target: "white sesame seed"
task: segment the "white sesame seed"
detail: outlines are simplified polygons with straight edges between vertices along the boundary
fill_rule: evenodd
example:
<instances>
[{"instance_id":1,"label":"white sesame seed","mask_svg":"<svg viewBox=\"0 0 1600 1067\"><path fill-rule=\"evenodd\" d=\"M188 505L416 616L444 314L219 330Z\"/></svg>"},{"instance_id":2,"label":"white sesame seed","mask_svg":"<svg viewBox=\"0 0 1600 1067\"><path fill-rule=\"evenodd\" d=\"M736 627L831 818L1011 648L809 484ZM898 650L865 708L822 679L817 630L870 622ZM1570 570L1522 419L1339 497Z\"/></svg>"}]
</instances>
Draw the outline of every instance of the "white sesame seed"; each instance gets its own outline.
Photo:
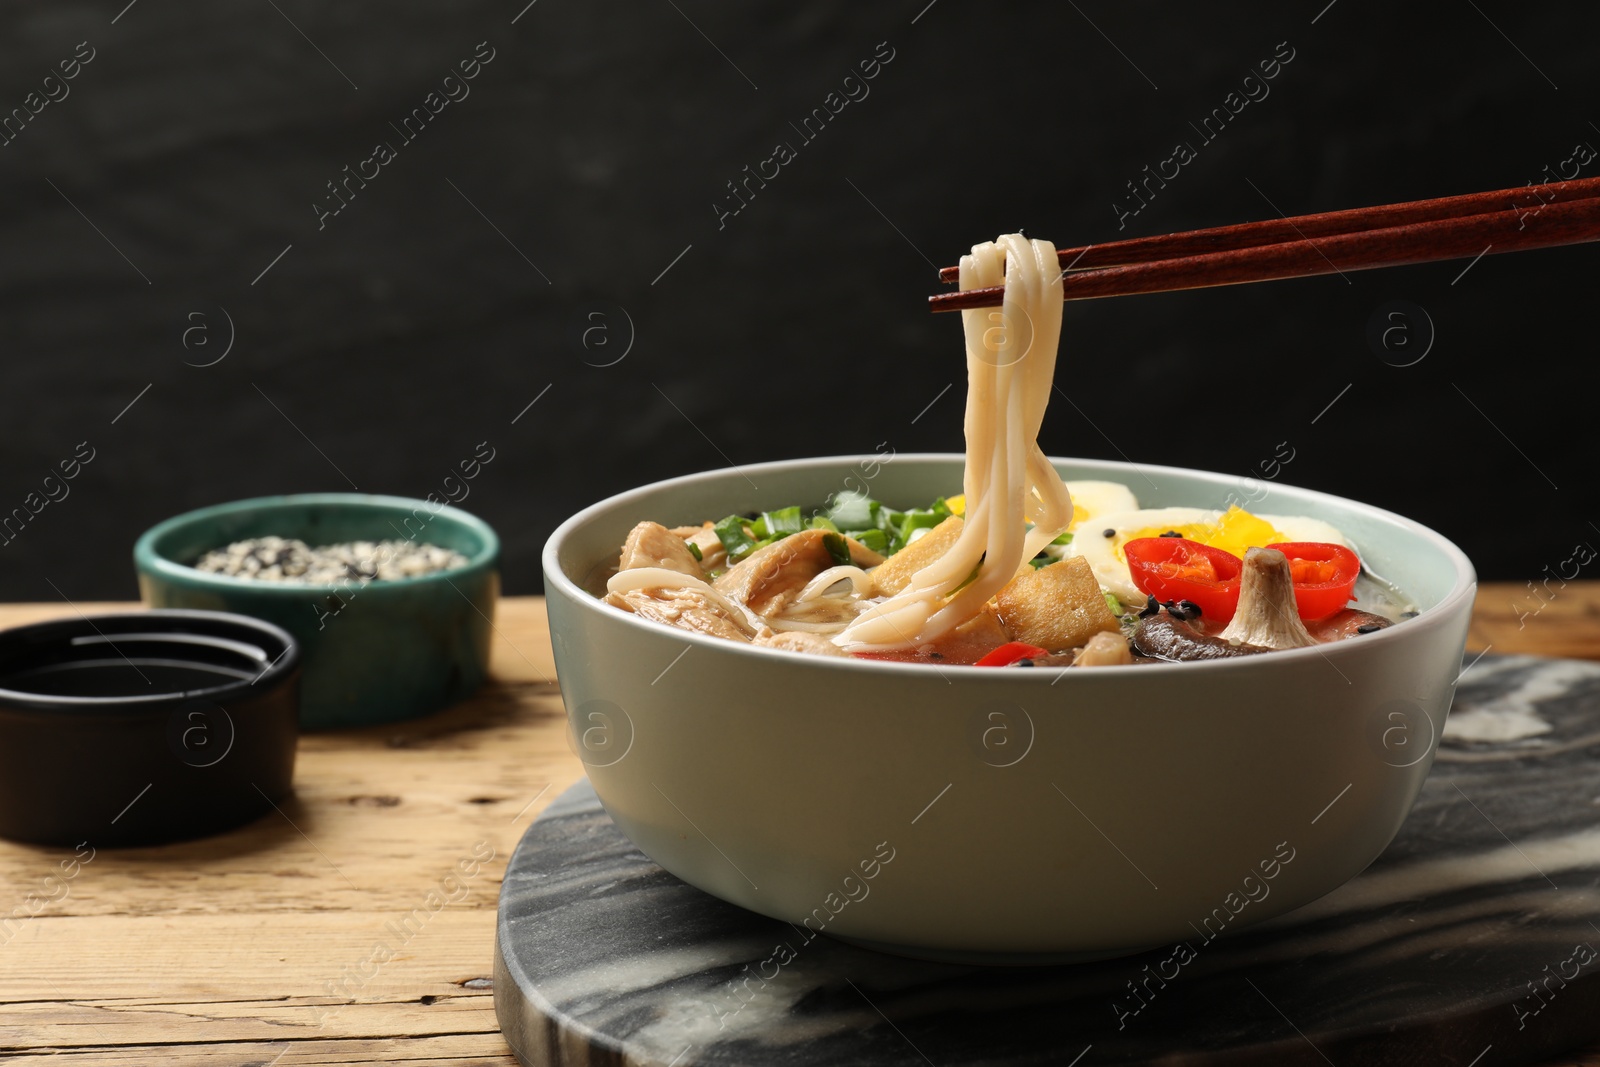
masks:
<instances>
[{"instance_id":1,"label":"white sesame seed","mask_svg":"<svg viewBox=\"0 0 1600 1067\"><path fill-rule=\"evenodd\" d=\"M264 581L287 581L323 585L409 578L465 567L469 561L466 556L450 548L401 540L350 542L311 547L301 540L266 536L235 542L207 553L193 565L197 570Z\"/></svg>"}]
</instances>

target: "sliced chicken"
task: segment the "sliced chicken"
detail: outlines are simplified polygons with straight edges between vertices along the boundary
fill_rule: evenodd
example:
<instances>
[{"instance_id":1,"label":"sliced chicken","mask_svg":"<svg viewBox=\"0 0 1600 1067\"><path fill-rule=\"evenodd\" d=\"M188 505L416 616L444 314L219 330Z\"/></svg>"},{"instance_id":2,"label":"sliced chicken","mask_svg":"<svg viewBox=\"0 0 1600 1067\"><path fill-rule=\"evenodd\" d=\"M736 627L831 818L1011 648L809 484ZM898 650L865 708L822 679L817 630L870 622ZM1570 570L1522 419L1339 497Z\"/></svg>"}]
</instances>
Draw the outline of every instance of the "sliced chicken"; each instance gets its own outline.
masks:
<instances>
[{"instance_id":1,"label":"sliced chicken","mask_svg":"<svg viewBox=\"0 0 1600 1067\"><path fill-rule=\"evenodd\" d=\"M729 569L712 583L717 590L761 615L772 615L793 601L812 579L837 564L823 540L830 535L827 531L812 529L793 534L756 551ZM883 557L846 537L852 563L862 569L883 563Z\"/></svg>"},{"instance_id":2,"label":"sliced chicken","mask_svg":"<svg viewBox=\"0 0 1600 1067\"><path fill-rule=\"evenodd\" d=\"M712 522L707 522L700 526L689 526L672 528L671 532L682 539L687 543L691 543L701 551L700 563L703 570L707 573L724 569L727 563L726 550L721 541L716 534Z\"/></svg>"},{"instance_id":3,"label":"sliced chicken","mask_svg":"<svg viewBox=\"0 0 1600 1067\"><path fill-rule=\"evenodd\" d=\"M699 578L704 576L700 561L695 558L684 539L660 524L648 520L636 525L628 536L621 552L618 569L625 570L647 567L663 568Z\"/></svg>"},{"instance_id":4,"label":"sliced chicken","mask_svg":"<svg viewBox=\"0 0 1600 1067\"><path fill-rule=\"evenodd\" d=\"M605 598L608 604L633 612L649 620L730 640L749 643L757 634L747 620L716 603L703 589L658 587L609 593Z\"/></svg>"},{"instance_id":5,"label":"sliced chicken","mask_svg":"<svg viewBox=\"0 0 1600 1067\"><path fill-rule=\"evenodd\" d=\"M827 656L850 658L849 655L832 642L827 636L817 633L793 631L791 632L779 632L756 637L752 644L797 652Z\"/></svg>"}]
</instances>

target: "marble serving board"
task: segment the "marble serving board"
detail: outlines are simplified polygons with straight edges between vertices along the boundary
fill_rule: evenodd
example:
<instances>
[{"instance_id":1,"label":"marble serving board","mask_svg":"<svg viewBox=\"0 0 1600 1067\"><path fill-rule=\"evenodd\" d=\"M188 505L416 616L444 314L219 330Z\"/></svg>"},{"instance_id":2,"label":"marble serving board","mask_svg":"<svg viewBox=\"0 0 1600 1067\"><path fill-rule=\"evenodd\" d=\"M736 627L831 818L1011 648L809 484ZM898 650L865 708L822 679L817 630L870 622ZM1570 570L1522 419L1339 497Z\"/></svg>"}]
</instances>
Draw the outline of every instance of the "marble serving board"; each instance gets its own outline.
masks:
<instances>
[{"instance_id":1,"label":"marble serving board","mask_svg":"<svg viewBox=\"0 0 1600 1067\"><path fill-rule=\"evenodd\" d=\"M528 830L505 872L497 926L495 1005L506 1040L526 1065L778 1065L1179 1064L1434 1064L1486 1067L1531 1063L1600 1034L1600 664L1507 655L1481 658L1463 676L1431 776L1397 839L1365 873L1313 904L1240 933L1108 961L1046 968L981 968L922 962L856 948L732 906L688 886L652 863L615 828L586 781L567 791Z\"/></svg>"}]
</instances>

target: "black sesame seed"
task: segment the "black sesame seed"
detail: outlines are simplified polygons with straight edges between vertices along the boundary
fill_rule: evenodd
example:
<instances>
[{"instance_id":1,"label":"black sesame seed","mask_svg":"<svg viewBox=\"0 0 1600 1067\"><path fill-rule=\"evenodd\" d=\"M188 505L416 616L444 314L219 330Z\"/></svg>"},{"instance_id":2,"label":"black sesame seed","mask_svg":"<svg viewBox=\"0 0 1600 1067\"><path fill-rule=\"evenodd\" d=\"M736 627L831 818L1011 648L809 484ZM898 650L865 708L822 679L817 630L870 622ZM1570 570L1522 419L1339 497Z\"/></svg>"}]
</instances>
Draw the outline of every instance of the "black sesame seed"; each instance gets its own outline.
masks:
<instances>
[{"instance_id":1,"label":"black sesame seed","mask_svg":"<svg viewBox=\"0 0 1600 1067\"><path fill-rule=\"evenodd\" d=\"M1113 538L1116 534L1116 530L1112 528L1107 528L1102 531L1105 538Z\"/></svg>"},{"instance_id":2,"label":"black sesame seed","mask_svg":"<svg viewBox=\"0 0 1600 1067\"><path fill-rule=\"evenodd\" d=\"M1177 531L1170 531L1170 530L1160 534L1159 537L1166 538L1180 538L1184 535Z\"/></svg>"},{"instance_id":3,"label":"black sesame seed","mask_svg":"<svg viewBox=\"0 0 1600 1067\"><path fill-rule=\"evenodd\" d=\"M1148 595L1144 608L1138 613L1138 617L1145 618L1158 614L1160 610L1161 605L1153 595Z\"/></svg>"},{"instance_id":4,"label":"black sesame seed","mask_svg":"<svg viewBox=\"0 0 1600 1067\"><path fill-rule=\"evenodd\" d=\"M1385 628L1384 624L1378 623L1362 624L1355 629L1358 634L1369 634Z\"/></svg>"},{"instance_id":5,"label":"black sesame seed","mask_svg":"<svg viewBox=\"0 0 1600 1067\"><path fill-rule=\"evenodd\" d=\"M1190 601L1169 600L1162 603L1172 618L1181 621L1188 621L1199 616L1200 612L1199 607Z\"/></svg>"},{"instance_id":6,"label":"black sesame seed","mask_svg":"<svg viewBox=\"0 0 1600 1067\"><path fill-rule=\"evenodd\" d=\"M1035 663L1033 659L1029 658L1022 658L1013 662L1013 666L1020 667L1034 667Z\"/></svg>"}]
</instances>

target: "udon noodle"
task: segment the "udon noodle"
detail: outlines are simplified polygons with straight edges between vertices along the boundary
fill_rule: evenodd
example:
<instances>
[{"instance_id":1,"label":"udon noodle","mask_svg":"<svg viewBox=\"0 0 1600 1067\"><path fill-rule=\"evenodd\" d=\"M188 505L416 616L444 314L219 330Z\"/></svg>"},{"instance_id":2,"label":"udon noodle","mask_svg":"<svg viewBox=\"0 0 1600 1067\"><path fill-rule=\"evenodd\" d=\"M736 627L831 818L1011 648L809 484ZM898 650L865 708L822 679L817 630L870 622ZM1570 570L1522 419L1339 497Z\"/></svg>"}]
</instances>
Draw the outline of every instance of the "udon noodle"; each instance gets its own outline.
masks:
<instances>
[{"instance_id":1,"label":"udon noodle","mask_svg":"<svg viewBox=\"0 0 1600 1067\"><path fill-rule=\"evenodd\" d=\"M962 312L967 355L968 393L965 420L966 452L964 479L966 521L954 548L913 576L907 590L869 607L833 639L849 651L910 649L934 640L971 618L1018 573L1019 569L1068 527L1073 511L1069 491L1036 442L1052 387L1063 309L1061 273L1053 244L1015 234L976 245L960 262L961 289L1005 285L1002 310L974 309Z\"/></svg>"},{"instance_id":2,"label":"udon noodle","mask_svg":"<svg viewBox=\"0 0 1600 1067\"><path fill-rule=\"evenodd\" d=\"M902 512L858 489L835 493L820 507L804 503L673 528L645 519L630 530L603 594L607 604L655 623L742 643L825 656L984 666L1096 667L1237 657L1357 637L1385 627L1409 611L1361 572L1360 558L1338 530L1316 518L1185 507L1141 508L1128 486L1107 481L1064 482L1037 443L1054 379L1063 312L1062 275L1052 244L1013 233L973 247L958 268L961 288L1003 287L1002 307L963 312L968 381L963 494ZM1347 607L1360 581L1362 609Z\"/></svg>"}]
</instances>

